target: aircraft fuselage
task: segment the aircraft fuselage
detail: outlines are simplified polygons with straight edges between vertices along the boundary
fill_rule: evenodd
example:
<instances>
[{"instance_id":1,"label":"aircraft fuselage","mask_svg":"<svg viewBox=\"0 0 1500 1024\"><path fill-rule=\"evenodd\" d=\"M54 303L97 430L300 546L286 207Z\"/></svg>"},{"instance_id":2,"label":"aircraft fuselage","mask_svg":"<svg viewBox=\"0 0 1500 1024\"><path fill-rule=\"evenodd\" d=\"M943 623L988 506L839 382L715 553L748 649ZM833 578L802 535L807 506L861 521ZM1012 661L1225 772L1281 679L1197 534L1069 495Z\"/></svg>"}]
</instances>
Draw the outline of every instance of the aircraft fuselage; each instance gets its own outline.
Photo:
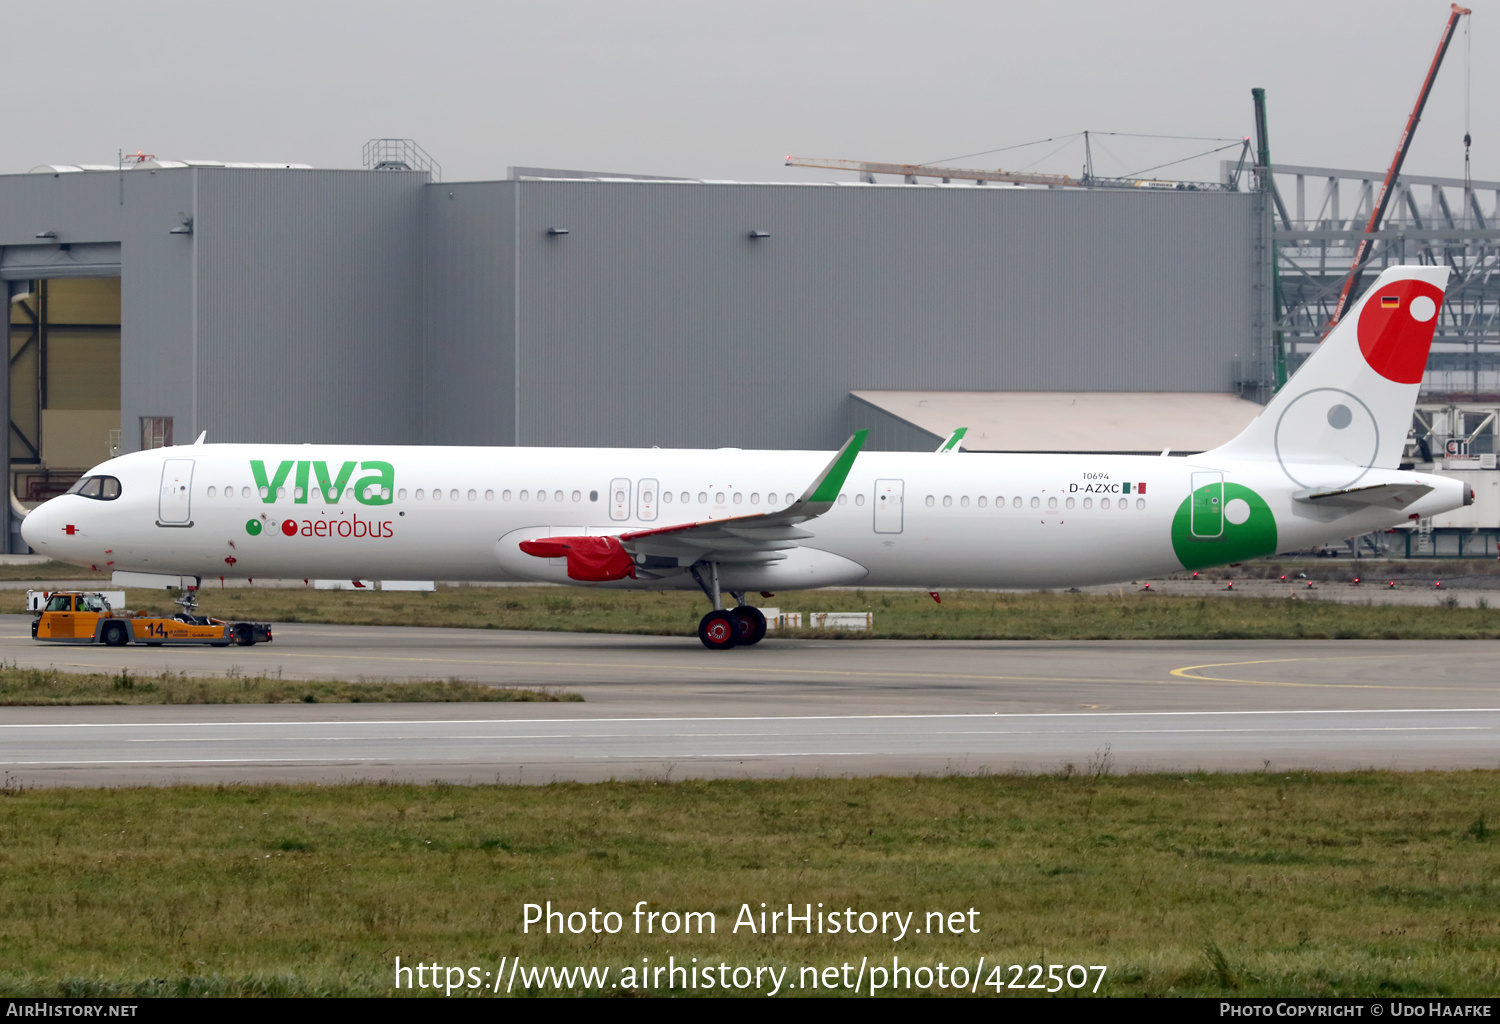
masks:
<instances>
[{"instance_id":1,"label":"aircraft fuselage","mask_svg":"<svg viewBox=\"0 0 1500 1024\"><path fill-rule=\"evenodd\" d=\"M89 471L119 480L119 496L109 501L72 493L49 501L24 520L25 540L41 554L100 569L219 578L343 578L569 582L562 561L520 553L518 541L547 536L612 534L784 509L829 460L827 452L785 451L202 444L127 454ZM1356 485L1424 483L1434 489L1406 507L1325 507L1297 500L1312 486L1349 486L1347 467L1328 467L1323 480L1291 480L1276 461L1156 456L865 452L858 455L832 510L804 525L812 534L777 562L726 567L736 588L771 590L854 583L876 586L1054 588L1137 579L1301 548L1393 527L1463 505L1463 486L1456 480L1395 470L1363 469ZM695 589L691 575L669 570L653 577L596 584L613 587Z\"/></svg>"}]
</instances>

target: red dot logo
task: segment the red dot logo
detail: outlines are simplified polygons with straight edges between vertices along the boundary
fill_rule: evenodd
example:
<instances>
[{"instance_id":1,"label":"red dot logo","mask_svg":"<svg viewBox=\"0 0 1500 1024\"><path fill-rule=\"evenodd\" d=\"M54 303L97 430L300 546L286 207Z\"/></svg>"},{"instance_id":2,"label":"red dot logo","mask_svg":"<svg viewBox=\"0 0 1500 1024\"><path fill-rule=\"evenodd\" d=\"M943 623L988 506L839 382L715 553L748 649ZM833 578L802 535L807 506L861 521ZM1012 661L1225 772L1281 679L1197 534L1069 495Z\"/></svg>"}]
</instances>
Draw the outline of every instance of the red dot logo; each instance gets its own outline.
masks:
<instances>
[{"instance_id":1,"label":"red dot logo","mask_svg":"<svg viewBox=\"0 0 1500 1024\"><path fill-rule=\"evenodd\" d=\"M1426 366L1439 308L1443 300L1443 291L1424 281L1408 279L1396 281L1381 287L1367 299L1359 316L1357 328L1360 348L1368 364L1386 379L1403 384L1419 384Z\"/></svg>"},{"instance_id":2,"label":"red dot logo","mask_svg":"<svg viewBox=\"0 0 1500 1024\"><path fill-rule=\"evenodd\" d=\"M288 519L282 522L281 526L281 530L286 536L291 537L296 535L298 531L298 527L295 520Z\"/></svg>"}]
</instances>

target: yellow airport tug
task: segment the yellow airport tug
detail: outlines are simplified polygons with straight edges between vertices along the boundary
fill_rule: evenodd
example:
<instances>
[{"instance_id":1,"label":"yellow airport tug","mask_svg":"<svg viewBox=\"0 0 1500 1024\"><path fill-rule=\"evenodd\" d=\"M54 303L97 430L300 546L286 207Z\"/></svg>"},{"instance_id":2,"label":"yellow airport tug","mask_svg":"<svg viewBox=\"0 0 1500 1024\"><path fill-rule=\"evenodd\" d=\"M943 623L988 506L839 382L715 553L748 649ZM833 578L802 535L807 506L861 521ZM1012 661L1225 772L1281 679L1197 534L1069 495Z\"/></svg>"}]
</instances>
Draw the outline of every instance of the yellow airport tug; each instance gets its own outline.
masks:
<instances>
[{"instance_id":1,"label":"yellow airport tug","mask_svg":"<svg viewBox=\"0 0 1500 1024\"><path fill-rule=\"evenodd\" d=\"M273 640L269 623L231 622L194 614L195 595L190 591L177 601L184 609L171 617L162 617L121 609L115 611L102 593L82 591L55 591L44 595L32 624L32 637L38 641L77 644L100 643L115 647L136 643L150 646L200 644L223 647L233 644L248 646Z\"/></svg>"}]
</instances>

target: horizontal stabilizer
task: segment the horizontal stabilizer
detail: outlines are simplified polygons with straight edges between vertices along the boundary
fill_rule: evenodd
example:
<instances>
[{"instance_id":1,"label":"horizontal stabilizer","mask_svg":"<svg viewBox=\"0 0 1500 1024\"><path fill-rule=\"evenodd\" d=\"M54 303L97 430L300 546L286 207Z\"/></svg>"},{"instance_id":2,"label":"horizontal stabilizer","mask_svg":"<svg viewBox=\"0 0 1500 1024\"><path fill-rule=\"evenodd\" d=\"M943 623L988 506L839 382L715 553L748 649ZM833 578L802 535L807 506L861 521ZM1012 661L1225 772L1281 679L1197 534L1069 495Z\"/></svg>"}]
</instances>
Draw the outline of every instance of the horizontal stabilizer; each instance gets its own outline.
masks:
<instances>
[{"instance_id":1,"label":"horizontal stabilizer","mask_svg":"<svg viewBox=\"0 0 1500 1024\"><path fill-rule=\"evenodd\" d=\"M1371 507L1402 510L1408 507L1433 490L1432 486L1422 483L1388 483L1360 487L1336 489L1313 489L1295 494L1296 500L1324 507L1336 507L1354 509Z\"/></svg>"}]
</instances>

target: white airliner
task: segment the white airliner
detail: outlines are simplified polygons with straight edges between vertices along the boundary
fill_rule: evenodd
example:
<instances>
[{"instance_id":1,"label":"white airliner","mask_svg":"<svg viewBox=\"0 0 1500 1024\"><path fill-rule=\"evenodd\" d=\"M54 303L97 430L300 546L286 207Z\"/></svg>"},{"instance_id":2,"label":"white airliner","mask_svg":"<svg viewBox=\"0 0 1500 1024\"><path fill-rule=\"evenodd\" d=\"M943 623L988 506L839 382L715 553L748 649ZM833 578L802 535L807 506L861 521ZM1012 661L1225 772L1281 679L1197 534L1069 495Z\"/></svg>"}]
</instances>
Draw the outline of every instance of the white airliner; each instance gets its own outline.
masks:
<instances>
[{"instance_id":1,"label":"white airliner","mask_svg":"<svg viewBox=\"0 0 1500 1024\"><path fill-rule=\"evenodd\" d=\"M746 594L839 585L1040 588L1106 583L1236 562L1394 527L1468 504L1473 496L1460 481L1398 469L1447 278L1445 267L1389 268L1254 422L1227 445L1192 457L862 452L863 431L837 452L783 451L205 444L136 452L105 462L24 518L22 536L39 553L98 569L209 578L343 578L532 581L636 589L702 589L713 605L698 633L713 650L755 643L765 635L765 617L745 600Z\"/></svg>"}]
</instances>

